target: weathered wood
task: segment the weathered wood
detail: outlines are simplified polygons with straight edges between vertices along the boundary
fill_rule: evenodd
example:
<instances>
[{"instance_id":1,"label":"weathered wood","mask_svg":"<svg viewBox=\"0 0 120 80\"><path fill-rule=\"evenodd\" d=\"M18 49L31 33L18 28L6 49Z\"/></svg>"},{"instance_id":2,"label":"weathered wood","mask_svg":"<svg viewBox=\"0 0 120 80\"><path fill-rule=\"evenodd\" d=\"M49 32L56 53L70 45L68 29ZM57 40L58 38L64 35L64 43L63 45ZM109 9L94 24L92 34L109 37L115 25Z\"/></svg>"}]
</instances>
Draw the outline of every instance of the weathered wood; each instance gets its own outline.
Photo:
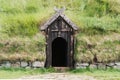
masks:
<instances>
[{"instance_id":1,"label":"weathered wood","mask_svg":"<svg viewBox=\"0 0 120 80\"><path fill-rule=\"evenodd\" d=\"M64 53L64 54L68 55L66 56L66 60L65 63L67 63L63 66L61 67L68 67L73 68L74 66L74 62L75 64L74 59L74 33L78 30L75 24L72 23L61 11L57 11L57 12L54 16L50 18L51 19L47 21L41 28L41 30L45 32L46 40L46 58L45 67L52 67L50 66L55 67L53 66L52 65L52 61L53 53L52 49L53 51L52 45L54 40L56 40L58 38L63 38L61 39L65 40L66 44L67 44L66 49L67 49L66 51L68 52ZM61 42L58 44L62 44ZM62 61L62 56L61 59Z\"/></svg>"},{"instance_id":2,"label":"weathered wood","mask_svg":"<svg viewBox=\"0 0 120 80\"><path fill-rule=\"evenodd\" d=\"M63 13L57 13L51 17L42 27L41 25L41 30L43 31L49 27L49 25L50 25L55 21L57 20L55 19L59 19L59 17L63 19L66 23L70 25L70 27L74 29L76 32L78 30L77 26L74 24L73 24L71 20L66 17Z\"/></svg>"}]
</instances>

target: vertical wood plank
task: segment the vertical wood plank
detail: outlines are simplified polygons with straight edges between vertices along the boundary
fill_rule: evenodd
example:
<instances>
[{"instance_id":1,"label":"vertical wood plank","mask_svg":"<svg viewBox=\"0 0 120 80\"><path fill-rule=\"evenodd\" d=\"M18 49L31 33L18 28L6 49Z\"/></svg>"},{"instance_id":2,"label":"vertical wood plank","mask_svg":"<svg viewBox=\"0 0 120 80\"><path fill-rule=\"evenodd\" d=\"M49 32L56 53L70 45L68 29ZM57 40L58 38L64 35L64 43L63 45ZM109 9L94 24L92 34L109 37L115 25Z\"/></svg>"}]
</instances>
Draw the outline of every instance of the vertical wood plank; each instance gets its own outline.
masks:
<instances>
[{"instance_id":1,"label":"vertical wood plank","mask_svg":"<svg viewBox=\"0 0 120 80\"><path fill-rule=\"evenodd\" d=\"M73 32L74 32L73 28L60 17L57 17L59 18L55 20L57 21L55 21L50 25L49 26L45 32L46 32L46 58L45 67L49 67L52 66L52 44L53 40L57 38L57 37L61 37L66 40L67 44L67 54L66 52L67 56L67 67L74 68L74 62L75 64L74 59L74 36Z\"/></svg>"}]
</instances>

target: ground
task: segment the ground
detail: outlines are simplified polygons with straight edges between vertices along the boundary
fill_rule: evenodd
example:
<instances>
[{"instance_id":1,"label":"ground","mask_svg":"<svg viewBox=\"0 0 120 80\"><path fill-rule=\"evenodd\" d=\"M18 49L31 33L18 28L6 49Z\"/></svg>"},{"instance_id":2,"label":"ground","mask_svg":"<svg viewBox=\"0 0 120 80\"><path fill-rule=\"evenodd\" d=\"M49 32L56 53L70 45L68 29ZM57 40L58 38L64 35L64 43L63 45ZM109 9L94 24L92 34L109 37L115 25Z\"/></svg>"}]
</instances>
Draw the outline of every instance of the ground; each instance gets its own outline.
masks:
<instances>
[{"instance_id":1,"label":"ground","mask_svg":"<svg viewBox=\"0 0 120 80\"><path fill-rule=\"evenodd\" d=\"M63 73L50 73L48 74L44 74L32 76L26 76L19 78L22 79L34 79L47 80L97 80L93 78L94 77L83 75L77 74Z\"/></svg>"},{"instance_id":2,"label":"ground","mask_svg":"<svg viewBox=\"0 0 120 80\"><path fill-rule=\"evenodd\" d=\"M68 70L61 69L57 69L57 70L53 68L38 68L34 69L28 68L24 69L26 68L0 68L0 79L21 79L19 80L28 79L47 80L120 80L120 69L115 69L111 68L105 69L93 69L89 68L81 69L82 68L78 69Z\"/></svg>"}]
</instances>

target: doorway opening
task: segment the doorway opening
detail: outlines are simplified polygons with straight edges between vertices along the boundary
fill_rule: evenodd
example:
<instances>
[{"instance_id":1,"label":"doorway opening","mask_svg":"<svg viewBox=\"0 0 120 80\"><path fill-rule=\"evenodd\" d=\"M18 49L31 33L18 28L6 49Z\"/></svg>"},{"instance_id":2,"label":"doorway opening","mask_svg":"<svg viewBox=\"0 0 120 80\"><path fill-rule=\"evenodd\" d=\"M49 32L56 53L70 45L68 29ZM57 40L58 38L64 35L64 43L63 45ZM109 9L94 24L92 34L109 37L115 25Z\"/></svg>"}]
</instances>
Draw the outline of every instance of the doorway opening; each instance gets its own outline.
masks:
<instances>
[{"instance_id":1,"label":"doorway opening","mask_svg":"<svg viewBox=\"0 0 120 80\"><path fill-rule=\"evenodd\" d=\"M52 67L67 67L67 51L68 47L67 49L67 44L66 40L60 37L56 38L52 43Z\"/></svg>"}]
</instances>

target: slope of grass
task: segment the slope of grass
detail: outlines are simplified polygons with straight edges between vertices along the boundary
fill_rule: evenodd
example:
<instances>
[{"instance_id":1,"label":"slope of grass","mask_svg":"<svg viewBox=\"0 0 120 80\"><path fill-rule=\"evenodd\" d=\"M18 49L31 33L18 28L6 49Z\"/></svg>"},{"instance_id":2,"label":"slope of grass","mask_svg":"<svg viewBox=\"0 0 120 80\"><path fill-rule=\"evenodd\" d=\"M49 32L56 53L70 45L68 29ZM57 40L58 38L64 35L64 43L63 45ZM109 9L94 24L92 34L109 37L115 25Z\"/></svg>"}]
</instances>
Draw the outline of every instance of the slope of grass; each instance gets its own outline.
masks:
<instances>
[{"instance_id":1,"label":"slope of grass","mask_svg":"<svg viewBox=\"0 0 120 80\"><path fill-rule=\"evenodd\" d=\"M119 45L120 37L119 39L120 29L120 1L118 0L0 0L0 52L1 56L0 60L5 59L9 59L9 54L13 59L17 54L18 56L19 57L15 59L21 58L18 54L22 55L26 58L30 57L32 60L31 56L35 55L35 60L36 58L36 54L40 53L41 58L40 59L40 60L44 60L45 56L45 39L41 32L40 31L40 27L38 27L44 24L54 13L54 9L55 5L58 8L65 7L66 9L64 13L80 28L79 33L76 35L78 40L77 41L77 49L76 53L77 61L86 61L84 62L92 61L94 54L97 54L99 61L103 60L107 62L111 61L120 61L119 56L120 54L119 49L120 43ZM107 60L104 60L104 56L106 56ZM89 45L93 47L89 48ZM24 55L28 55L29 56L24 56ZM84 59L81 57L85 57Z\"/></svg>"}]
</instances>

